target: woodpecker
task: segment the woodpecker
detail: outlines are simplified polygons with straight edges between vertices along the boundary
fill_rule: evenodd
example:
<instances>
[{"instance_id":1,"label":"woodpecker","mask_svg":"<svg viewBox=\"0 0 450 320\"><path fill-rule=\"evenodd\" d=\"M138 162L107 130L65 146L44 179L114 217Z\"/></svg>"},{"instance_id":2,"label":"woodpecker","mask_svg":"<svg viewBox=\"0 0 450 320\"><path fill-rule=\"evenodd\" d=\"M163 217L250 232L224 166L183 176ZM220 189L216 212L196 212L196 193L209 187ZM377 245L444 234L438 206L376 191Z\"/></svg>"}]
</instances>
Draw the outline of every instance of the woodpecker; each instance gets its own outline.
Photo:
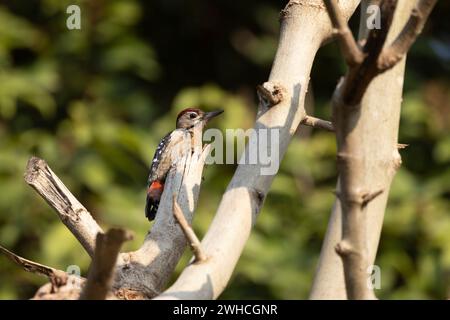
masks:
<instances>
[{"instance_id":1,"label":"woodpecker","mask_svg":"<svg viewBox=\"0 0 450 320\"><path fill-rule=\"evenodd\" d=\"M201 134L208 121L222 113L224 110L220 110L209 112L205 112L196 108L188 108L181 111L178 115L176 121L176 129L166 135L159 143L155 152L151 165L148 179L145 211L145 215L150 222L155 218L160 200L164 189L165 180L169 171L175 160L173 150L181 141L187 137L191 139L191 146L193 143L192 139L198 134Z\"/></svg>"}]
</instances>

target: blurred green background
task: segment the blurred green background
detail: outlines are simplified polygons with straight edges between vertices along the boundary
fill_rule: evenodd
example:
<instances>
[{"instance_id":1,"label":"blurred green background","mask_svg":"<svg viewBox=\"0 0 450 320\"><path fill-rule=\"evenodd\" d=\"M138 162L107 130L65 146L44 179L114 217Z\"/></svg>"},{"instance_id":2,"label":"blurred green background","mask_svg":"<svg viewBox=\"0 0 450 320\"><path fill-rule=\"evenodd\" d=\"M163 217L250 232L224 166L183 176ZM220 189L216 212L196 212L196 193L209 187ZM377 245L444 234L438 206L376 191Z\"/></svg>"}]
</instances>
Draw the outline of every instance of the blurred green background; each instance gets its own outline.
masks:
<instances>
[{"instance_id":1,"label":"blurred green background","mask_svg":"<svg viewBox=\"0 0 450 320\"><path fill-rule=\"evenodd\" d=\"M105 228L118 225L135 231L136 238L124 248L131 251L139 246L149 228L143 212L148 167L158 140L174 126L174 118L179 110L189 106L200 106L206 109L224 108L226 113L212 124L223 130L227 128L247 128L252 125L256 108L255 86L267 79L276 47L279 27L278 14L286 1L250 0L246 1L118 0L75 1L55 0L2 0L0 4L0 244L27 258L64 270L70 265L79 265L85 276L89 263L88 256L46 203L22 179L28 158L33 155L44 158L71 190ZM449 1L439 1L423 33L408 57L399 142L410 145L402 151L403 165L395 178L390 196L377 262L382 271L382 288L377 293L381 299L411 298L442 299L449 296L450 262L450 51ZM223 299L259 298L296 299L307 298L334 197L333 192L336 180L334 136L330 133L302 128L291 144L254 230L228 287L222 295ZM336 43L320 49L311 76L315 100L314 113L323 118L330 118L329 99L339 76L344 73L345 68ZM224 191L235 169L234 165L213 165L207 167L194 226L200 236L205 233ZM29 298L46 279L23 271L1 255L0 260L0 299ZM66 29L66 9L71 3L81 6L82 30ZM177 267L177 274L185 265L190 255L188 251ZM355 28L358 21L358 12L351 21Z\"/></svg>"}]
</instances>

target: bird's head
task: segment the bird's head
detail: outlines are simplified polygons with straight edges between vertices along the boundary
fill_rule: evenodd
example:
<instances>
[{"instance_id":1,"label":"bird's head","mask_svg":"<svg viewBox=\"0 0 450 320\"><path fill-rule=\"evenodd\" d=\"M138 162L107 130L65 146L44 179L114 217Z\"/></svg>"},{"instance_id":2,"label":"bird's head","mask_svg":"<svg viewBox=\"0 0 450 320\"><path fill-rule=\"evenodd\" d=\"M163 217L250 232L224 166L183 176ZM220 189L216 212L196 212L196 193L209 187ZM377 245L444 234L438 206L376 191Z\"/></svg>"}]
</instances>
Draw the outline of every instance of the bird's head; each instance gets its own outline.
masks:
<instances>
[{"instance_id":1,"label":"bird's head","mask_svg":"<svg viewBox=\"0 0 450 320\"><path fill-rule=\"evenodd\" d=\"M208 121L217 116L221 114L224 110L220 110L209 112L205 112L197 108L188 108L181 111L178 115L176 122L176 128L190 129L195 127L199 125L203 127L207 124Z\"/></svg>"}]
</instances>

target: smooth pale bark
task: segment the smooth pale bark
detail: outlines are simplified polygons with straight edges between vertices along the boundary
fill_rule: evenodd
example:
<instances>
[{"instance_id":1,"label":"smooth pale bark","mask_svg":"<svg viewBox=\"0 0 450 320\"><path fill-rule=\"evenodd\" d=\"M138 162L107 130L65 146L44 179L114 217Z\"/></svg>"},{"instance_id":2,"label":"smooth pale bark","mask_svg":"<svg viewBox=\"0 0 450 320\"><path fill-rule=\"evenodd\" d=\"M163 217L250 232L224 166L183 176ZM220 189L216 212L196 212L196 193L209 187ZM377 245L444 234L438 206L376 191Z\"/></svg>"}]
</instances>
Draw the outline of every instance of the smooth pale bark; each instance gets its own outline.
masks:
<instances>
[{"instance_id":1,"label":"smooth pale bark","mask_svg":"<svg viewBox=\"0 0 450 320\"><path fill-rule=\"evenodd\" d=\"M304 102L314 57L321 44L332 36L331 23L322 1L291 0L281 14L281 29L278 48L269 79L260 90L260 103L254 128L279 130L279 144L276 148L281 160L296 129L306 116ZM264 165L240 164L237 169L223 197L214 219L201 244L208 260L202 263L188 265L175 283L158 298L163 299L213 299L218 297L226 287L262 206L274 176L261 174ZM341 1L341 10L348 20L360 1ZM248 160L249 147L258 143L260 135L258 131L256 135L251 137L245 151Z\"/></svg>"},{"instance_id":2,"label":"smooth pale bark","mask_svg":"<svg viewBox=\"0 0 450 320\"><path fill-rule=\"evenodd\" d=\"M404 76L405 58L393 68L375 78L370 84L365 93L361 102L361 115L353 130L353 134L364 141L361 152L366 168L371 168L366 171L365 183L370 186L371 190L383 190L383 193L368 203L366 210L368 254L368 259L370 264L374 263L379 241L390 186L396 171L401 164L401 160L397 146L397 142ZM347 295L345 286L342 260L336 252L335 247L342 237L342 216L340 202L336 201L332 211L328 228L324 241L310 296L311 299L346 299ZM416 1L404 0L399 0L394 18L387 40L387 45L398 35L410 15ZM368 32L366 25L366 8L369 2L365 2L362 8L359 39L365 39Z\"/></svg>"}]
</instances>

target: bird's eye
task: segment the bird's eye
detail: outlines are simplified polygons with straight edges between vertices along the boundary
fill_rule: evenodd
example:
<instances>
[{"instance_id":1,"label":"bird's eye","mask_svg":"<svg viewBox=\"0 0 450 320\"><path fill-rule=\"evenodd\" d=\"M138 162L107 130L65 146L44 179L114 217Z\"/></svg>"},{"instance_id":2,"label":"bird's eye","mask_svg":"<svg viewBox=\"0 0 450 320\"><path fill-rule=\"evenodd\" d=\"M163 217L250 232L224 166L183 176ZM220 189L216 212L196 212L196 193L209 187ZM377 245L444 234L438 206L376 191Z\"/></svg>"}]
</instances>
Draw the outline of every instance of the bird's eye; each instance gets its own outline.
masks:
<instances>
[{"instance_id":1,"label":"bird's eye","mask_svg":"<svg viewBox=\"0 0 450 320\"><path fill-rule=\"evenodd\" d=\"M190 113L189 118L192 119L196 118L198 116L194 113Z\"/></svg>"}]
</instances>

